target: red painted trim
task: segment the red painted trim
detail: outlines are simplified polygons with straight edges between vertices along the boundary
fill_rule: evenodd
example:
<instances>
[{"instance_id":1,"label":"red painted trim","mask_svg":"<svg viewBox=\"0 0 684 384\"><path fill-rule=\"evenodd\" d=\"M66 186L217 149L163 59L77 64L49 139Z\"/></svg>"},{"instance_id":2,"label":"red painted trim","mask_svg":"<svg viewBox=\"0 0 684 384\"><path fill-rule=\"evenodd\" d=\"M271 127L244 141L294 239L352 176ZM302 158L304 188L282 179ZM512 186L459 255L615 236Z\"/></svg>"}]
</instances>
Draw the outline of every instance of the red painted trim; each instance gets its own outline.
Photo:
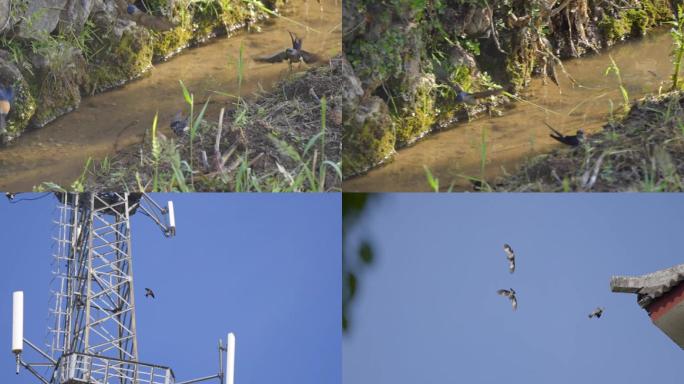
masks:
<instances>
[{"instance_id":1,"label":"red painted trim","mask_svg":"<svg viewBox=\"0 0 684 384\"><path fill-rule=\"evenodd\" d=\"M646 309L653 321L657 321L676 305L684 301L684 283L680 282L679 285L674 288L651 303Z\"/></svg>"}]
</instances>

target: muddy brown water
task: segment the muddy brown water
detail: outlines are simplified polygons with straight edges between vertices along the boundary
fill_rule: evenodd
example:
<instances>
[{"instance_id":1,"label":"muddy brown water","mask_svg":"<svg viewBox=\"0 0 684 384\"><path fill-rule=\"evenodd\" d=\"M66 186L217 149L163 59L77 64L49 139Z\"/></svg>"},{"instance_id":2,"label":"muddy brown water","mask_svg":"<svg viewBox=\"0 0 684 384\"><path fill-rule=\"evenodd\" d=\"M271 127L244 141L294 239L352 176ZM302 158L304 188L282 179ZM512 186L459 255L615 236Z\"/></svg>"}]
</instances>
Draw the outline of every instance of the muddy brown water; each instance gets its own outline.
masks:
<instances>
[{"instance_id":1,"label":"muddy brown water","mask_svg":"<svg viewBox=\"0 0 684 384\"><path fill-rule=\"evenodd\" d=\"M238 91L236 62L241 44L244 46L245 68L241 94L248 97L260 89L271 89L278 80L289 75L288 65L254 63L252 57L272 54L291 45L287 31L292 31L304 38L304 49L318 54L327 59L341 51L341 3L337 0L322 0L320 6L315 0L291 0L284 14L293 21L282 18L272 19L261 24L261 33L240 32L228 38L220 38L200 47L190 49L167 62L155 65L145 77L114 90L83 99L79 109L60 118L40 129L25 133L8 147L0 148L0 191L28 191L42 182L49 181L68 186L79 177L88 158L105 158L126 147L140 143L146 130L150 130L155 113L159 112L159 127L166 136L172 135L168 125L174 114L181 108L187 110L179 83L181 79L195 96L195 112L199 112L208 97L212 100L205 117L217 121L220 108L234 99L219 93L236 95ZM305 65L294 65L294 71L305 70Z\"/></svg>"},{"instance_id":2,"label":"muddy brown water","mask_svg":"<svg viewBox=\"0 0 684 384\"><path fill-rule=\"evenodd\" d=\"M343 184L343 191L349 192L429 191L424 165L440 180L440 189L445 189L454 182L454 190L471 190L471 184L465 176L480 177L482 130L485 130L487 151L485 173L486 180L491 180L514 170L529 157L548 152L562 145L548 137L549 129L543 124L544 120L565 134L574 134L579 127L590 134L599 130L610 119L611 103L613 111L621 107L622 97L614 74L605 75L606 68L610 65L609 53L619 66L624 83L632 100L654 92L667 89L672 69L671 59L672 39L667 31L657 31L640 40L623 43L605 53L568 61L563 64L580 86L573 87L570 80L560 74L560 88L549 82L546 86L539 78L533 81L523 98L539 106L517 101L499 117L484 117L466 124L458 124L448 130L442 131L430 136L411 147L398 151L393 161L362 176L346 180Z\"/></svg>"}]
</instances>

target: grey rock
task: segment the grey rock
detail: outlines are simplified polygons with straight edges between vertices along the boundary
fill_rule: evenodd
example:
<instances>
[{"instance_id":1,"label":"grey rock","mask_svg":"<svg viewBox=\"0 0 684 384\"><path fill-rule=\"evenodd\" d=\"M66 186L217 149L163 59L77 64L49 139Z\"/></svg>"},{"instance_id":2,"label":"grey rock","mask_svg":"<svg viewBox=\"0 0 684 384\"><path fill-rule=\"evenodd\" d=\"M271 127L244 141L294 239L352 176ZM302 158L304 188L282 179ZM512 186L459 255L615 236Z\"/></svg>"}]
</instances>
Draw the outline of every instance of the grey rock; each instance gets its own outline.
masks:
<instances>
[{"instance_id":1,"label":"grey rock","mask_svg":"<svg viewBox=\"0 0 684 384\"><path fill-rule=\"evenodd\" d=\"M61 13L65 8L67 0L33 0L28 3L28 7L24 13L22 19L19 23L18 36L24 38L39 39L55 30L59 22Z\"/></svg>"},{"instance_id":2,"label":"grey rock","mask_svg":"<svg viewBox=\"0 0 684 384\"><path fill-rule=\"evenodd\" d=\"M80 50L74 47L63 45L58 49L33 54L31 58L36 76L41 80L37 83L41 85L36 111L31 121L31 126L42 127L58 117L78 108L81 101L80 86L86 77L86 62Z\"/></svg>"},{"instance_id":3,"label":"grey rock","mask_svg":"<svg viewBox=\"0 0 684 384\"><path fill-rule=\"evenodd\" d=\"M0 32L10 29L11 25L10 24L10 0L0 0Z\"/></svg>"},{"instance_id":4,"label":"grey rock","mask_svg":"<svg viewBox=\"0 0 684 384\"><path fill-rule=\"evenodd\" d=\"M349 117L353 116L364 93L361 82L355 74L351 66L344 56L341 60L341 70L343 81L341 85L341 90L343 103L342 108L343 116Z\"/></svg>"},{"instance_id":5,"label":"grey rock","mask_svg":"<svg viewBox=\"0 0 684 384\"><path fill-rule=\"evenodd\" d=\"M61 31L73 31L77 34L81 33L90 14L93 9L95 2L94 0L69 0L62 12L59 27Z\"/></svg>"},{"instance_id":6,"label":"grey rock","mask_svg":"<svg viewBox=\"0 0 684 384\"><path fill-rule=\"evenodd\" d=\"M357 38L361 33L365 31L366 26L364 15L357 11L357 7L354 1L342 1L343 12L342 10L343 18L343 43L346 44L351 42Z\"/></svg>"}]
</instances>

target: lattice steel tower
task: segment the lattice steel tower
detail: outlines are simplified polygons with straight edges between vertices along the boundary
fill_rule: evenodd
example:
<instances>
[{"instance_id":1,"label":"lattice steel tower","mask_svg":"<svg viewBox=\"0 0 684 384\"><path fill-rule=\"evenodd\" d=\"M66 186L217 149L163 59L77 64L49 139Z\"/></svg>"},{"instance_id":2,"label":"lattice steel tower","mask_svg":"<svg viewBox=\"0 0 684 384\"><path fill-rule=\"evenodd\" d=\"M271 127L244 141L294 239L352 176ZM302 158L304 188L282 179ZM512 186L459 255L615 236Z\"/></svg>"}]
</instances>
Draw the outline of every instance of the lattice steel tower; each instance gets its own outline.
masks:
<instances>
[{"instance_id":1,"label":"lattice steel tower","mask_svg":"<svg viewBox=\"0 0 684 384\"><path fill-rule=\"evenodd\" d=\"M172 202L163 208L145 194L109 193L56 193L58 201L53 269L54 279L50 309L51 319L49 350L45 352L23 338L23 293L15 293L14 328L21 326L21 332L13 332L13 350L17 356L17 373L22 365L45 384L71 384L82 383L105 384L175 384L173 371L167 367L139 362L136 327L130 217L138 212L152 219L161 229L165 236L175 236L175 222ZM29 364L20 359L24 341L50 362ZM229 336L228 348L223 348L219 341L219 361L223 362L222 351L234 351L234 336ZM190 383L224 377L222 362L218 374L184 383ZM49 374L41 375L35 367L48 367ZM232 369L232 352L227 365Z\"/></svg>"}]
</instances>

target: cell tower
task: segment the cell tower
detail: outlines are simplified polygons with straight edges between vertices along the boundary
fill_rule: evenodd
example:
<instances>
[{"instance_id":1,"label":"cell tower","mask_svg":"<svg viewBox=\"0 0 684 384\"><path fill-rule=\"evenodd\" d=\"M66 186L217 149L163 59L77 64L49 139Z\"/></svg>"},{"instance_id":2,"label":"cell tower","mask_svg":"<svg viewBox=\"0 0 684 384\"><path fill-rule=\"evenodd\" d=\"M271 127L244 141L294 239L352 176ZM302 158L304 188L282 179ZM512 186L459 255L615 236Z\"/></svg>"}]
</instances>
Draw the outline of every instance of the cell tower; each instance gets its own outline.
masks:
<instances>
[{"instance_id":1,"label":"cell tower","mask_svg":"<svg viewBox=\"0 0 684 384\"><path fill-rule=\"evenodd\" d=\"M186 384L216 379L227 384L233 384L235 337L229 333L226 349L219 340L219 370L217 374L180 383L176 383L172 369L161 365L143 363L138 360L138 348L136 324L130 217L136 213L141 213L155 222L167 238L175 235L174 205L171 201L163 208L145 193L55 193L58 200L53 268L54 280L50 310L51 320L49 350L45 352L23 337L23 291L15 292L13 298L13 326L12 349L16 355L17 375L22 366L45 384ZM27 363L22 358L24 341L46 361L39 363ZM223 371L223 353L227 355L227 373ZM41 368L49 373L40 374Z\"/></svg>"}]
</instances>

